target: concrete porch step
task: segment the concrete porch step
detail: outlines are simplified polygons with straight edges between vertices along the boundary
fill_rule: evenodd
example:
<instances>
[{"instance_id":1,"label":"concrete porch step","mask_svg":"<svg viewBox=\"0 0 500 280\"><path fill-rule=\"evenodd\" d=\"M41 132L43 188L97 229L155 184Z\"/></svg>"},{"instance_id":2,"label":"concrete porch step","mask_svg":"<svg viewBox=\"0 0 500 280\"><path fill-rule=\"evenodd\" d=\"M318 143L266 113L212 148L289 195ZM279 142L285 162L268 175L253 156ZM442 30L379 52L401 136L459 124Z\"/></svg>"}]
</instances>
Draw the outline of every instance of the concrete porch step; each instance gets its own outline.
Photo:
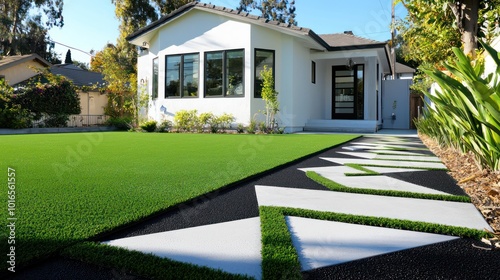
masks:
<instances>
[{"instance_id":1,"label":"concrete porch step","mask_svg":"<svg viewBox=\"0 0 500 280\"><path fill-rule=\"evenodd\" d=\"M334 120L316 119L312 119L307 122L304 128L304 131L311 131L334 132L341 132L372 133L377 132L378 128L377 121L375 120Z\"/></svg>"}]
</instances>

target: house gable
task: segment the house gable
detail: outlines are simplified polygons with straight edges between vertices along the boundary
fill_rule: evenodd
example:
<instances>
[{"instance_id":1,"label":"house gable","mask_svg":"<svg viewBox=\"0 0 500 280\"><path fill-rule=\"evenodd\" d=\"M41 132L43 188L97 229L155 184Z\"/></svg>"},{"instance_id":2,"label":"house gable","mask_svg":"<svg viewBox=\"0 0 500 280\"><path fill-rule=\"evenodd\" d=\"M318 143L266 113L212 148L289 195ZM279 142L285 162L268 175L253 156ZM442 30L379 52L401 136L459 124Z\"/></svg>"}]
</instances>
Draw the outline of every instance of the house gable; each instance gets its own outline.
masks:
<instances>
[{"instance_id":1,"label":"house gable","mask_svg":"<svg viewBox=\"0 0 500 280\"><path fill-rule=\"evenodd\" d=\"M39 74L33 68L42 68L49 67L52 65L37 54L30 54L28 55L20 55L3 57L0 61L0 76L3 76L6 82L11 85L15 85L27 80Z\"/></svg>"}]
</instances>

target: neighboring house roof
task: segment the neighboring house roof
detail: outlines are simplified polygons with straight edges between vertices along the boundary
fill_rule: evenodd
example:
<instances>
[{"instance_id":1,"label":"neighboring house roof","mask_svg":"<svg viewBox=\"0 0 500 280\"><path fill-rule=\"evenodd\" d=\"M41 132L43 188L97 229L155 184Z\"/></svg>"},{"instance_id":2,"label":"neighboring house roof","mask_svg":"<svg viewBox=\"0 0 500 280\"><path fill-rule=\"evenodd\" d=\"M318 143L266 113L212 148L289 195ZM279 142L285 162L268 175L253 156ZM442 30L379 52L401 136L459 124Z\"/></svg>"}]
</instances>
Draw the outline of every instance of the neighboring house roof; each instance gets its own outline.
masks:
<instances>
[{"instance_id":1,"label":"neighboring house roof","mask_svg":"<svg viewBox=\"0 0 500 280\"><path fill-rule=\"evenodd\" d=\"M50 63L37 54L26 54L28 55L23 55L7 56L3 57L0 61L0 70L3 70L25 62L33 60L37 62L43 66L44 67L50 67L51 65Z\"/></svg>"},{"instance_id":2,"label":"neighboring house roof","mask_svg":"<svg viewBox=\"0 0 500 280\"><path fill-rule=\"evenodd\" d=\"M97 84L101 85L105 83L103 75L101 73L84 70L77 66L72 64L60 64L52 66L50 70L53 74L65 76L67 78L73 81L73 84L77 86L82 86L86 85L88 86Z\"/></svg>"},{"instance_id":3,"label":"neighboring house roof","mask_svg":"<svg viewBox=\"0 0 500 280\"><path fill-rule=\"evenodd\" d=\"M396 73L400 74L405 73L415 73L416 71L415 69L403 64L396 62L395 69L396 69Z\"/></svg>"}]
</instances>

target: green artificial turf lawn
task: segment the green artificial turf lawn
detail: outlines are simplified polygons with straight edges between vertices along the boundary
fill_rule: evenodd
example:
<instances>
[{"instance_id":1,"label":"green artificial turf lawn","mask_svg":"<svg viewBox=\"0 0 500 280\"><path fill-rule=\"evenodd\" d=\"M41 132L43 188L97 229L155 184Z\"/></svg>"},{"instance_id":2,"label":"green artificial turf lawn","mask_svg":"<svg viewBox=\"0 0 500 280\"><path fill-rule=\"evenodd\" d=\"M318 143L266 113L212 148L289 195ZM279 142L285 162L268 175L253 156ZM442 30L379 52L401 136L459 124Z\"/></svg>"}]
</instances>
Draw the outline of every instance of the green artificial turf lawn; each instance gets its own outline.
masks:
<instances>
[{"instance_id":1,"label":"green artificial turf lawn","mask_svg":"<svg viewBox=\"0 0 500 280\"><path fill-rule=\"evenodd\" d=\"M357 137L350 135L248 135L208 134L158 134L109 132L104 133L51 134L37 135L16 135L0 136L1 180L6 187L8 168L14 168L16 179L15 208L16 226L15 233L17 265L57 251L68 246L140 219L224 186L313 153L339 144ZM1 232L1 244L7 244L7 229ZM7 191L0 199L7 205ZM2 219L6 222L7 212L1 211ZM9 265L3 262L2 269Z\"/></svg>"}]
</instances>

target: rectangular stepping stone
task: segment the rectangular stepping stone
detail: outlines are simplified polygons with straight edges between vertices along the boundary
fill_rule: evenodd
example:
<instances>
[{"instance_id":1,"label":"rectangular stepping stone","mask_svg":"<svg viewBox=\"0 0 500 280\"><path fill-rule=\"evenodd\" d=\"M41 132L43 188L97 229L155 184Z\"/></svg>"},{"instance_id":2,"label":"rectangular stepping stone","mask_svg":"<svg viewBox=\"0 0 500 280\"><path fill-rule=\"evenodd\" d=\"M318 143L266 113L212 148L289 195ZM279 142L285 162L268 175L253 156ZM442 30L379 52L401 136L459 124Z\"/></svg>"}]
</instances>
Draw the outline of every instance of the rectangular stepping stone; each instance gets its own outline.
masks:
<instances>
[{"instance_id":1,"label":"rectangular stepping stone","mask_svg":"<svg viewBox=\"0 0 500 280\"><path fill-rule=\"evenodd\" d=\"M259 206L269 206L288 207L321 211L341 213L377 217L381 217L424 222L478 229L492 230L472 203L464 203L445 201L406 198L358 194L329 191L310 190L257 185L255 188Z\"/></svg>"}]
</instances>

